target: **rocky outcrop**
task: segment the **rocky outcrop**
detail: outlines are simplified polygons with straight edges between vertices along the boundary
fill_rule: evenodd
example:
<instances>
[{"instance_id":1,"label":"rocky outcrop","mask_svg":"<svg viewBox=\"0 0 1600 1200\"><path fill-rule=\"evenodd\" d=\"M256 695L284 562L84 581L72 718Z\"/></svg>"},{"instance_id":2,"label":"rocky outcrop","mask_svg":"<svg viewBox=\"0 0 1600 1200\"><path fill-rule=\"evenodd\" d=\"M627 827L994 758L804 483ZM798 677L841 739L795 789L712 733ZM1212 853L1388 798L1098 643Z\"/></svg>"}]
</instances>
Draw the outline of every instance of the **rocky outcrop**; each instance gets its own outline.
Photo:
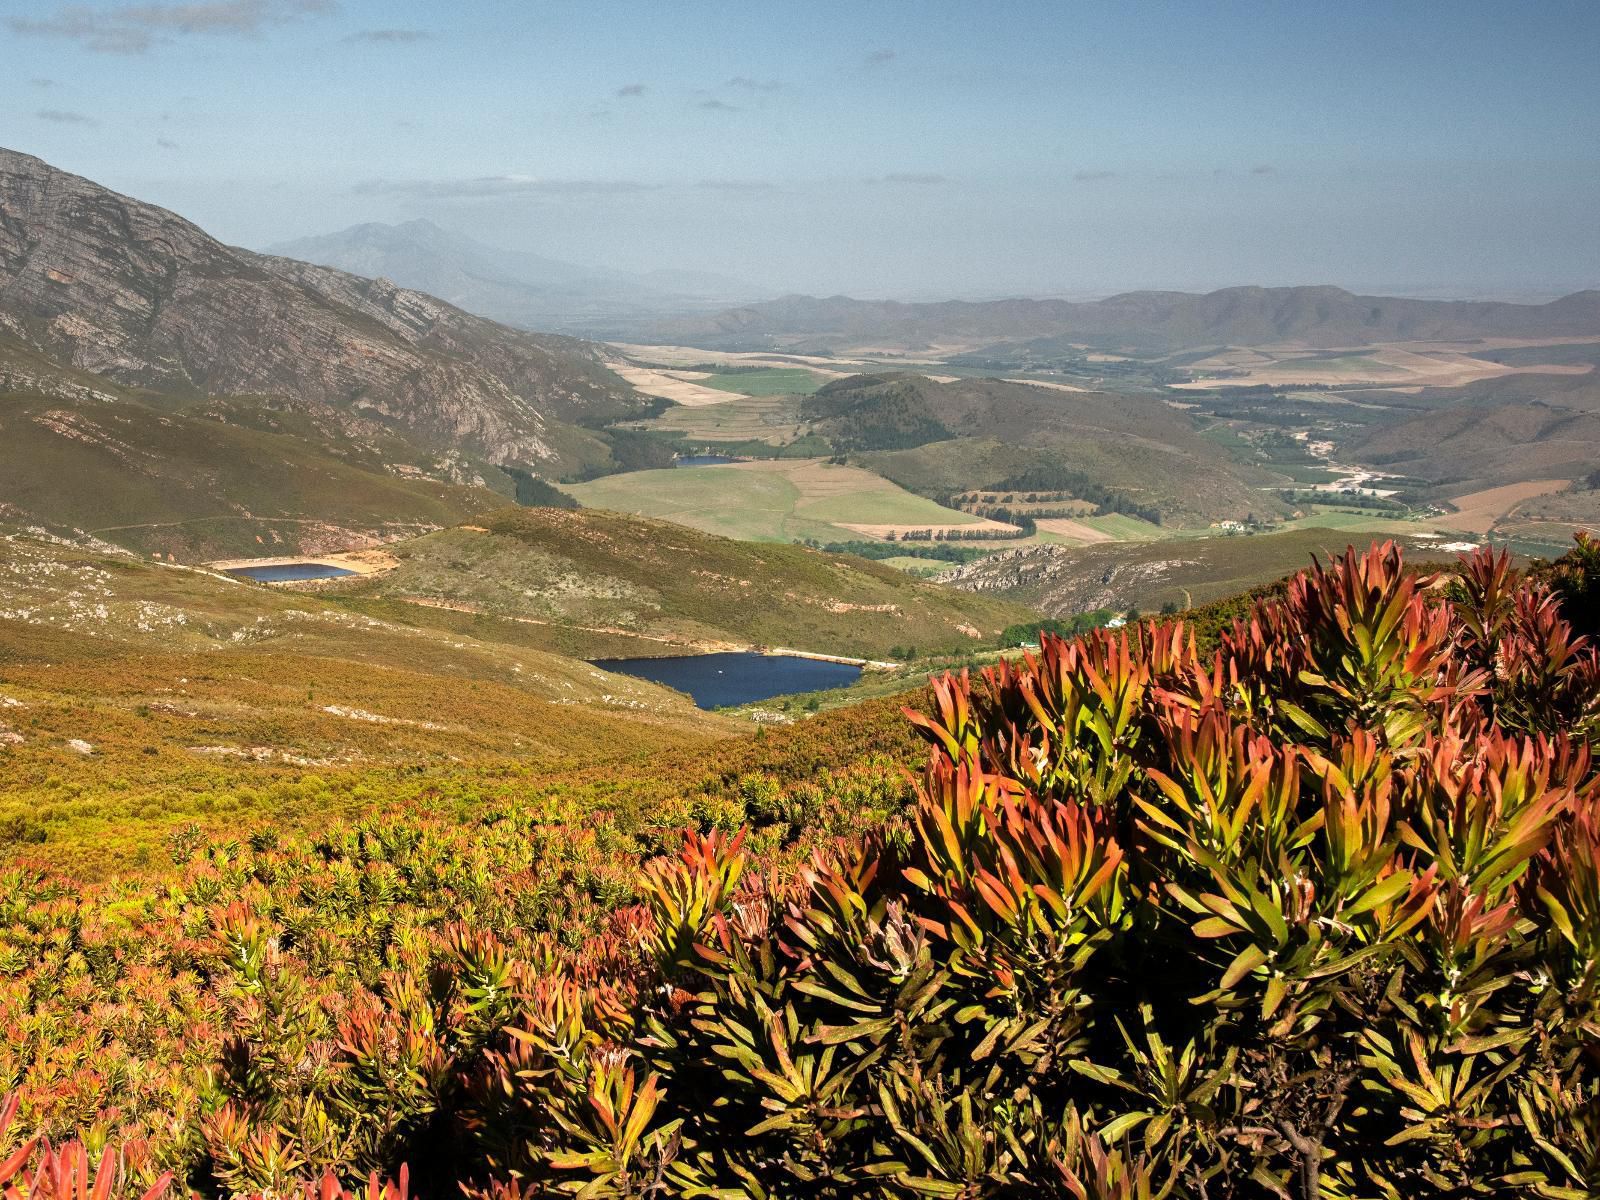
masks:
<instances>
[{"instance_id":1,"label":"rocky outcrop","mask_svg":"<svg viewBox=\"0 0 1600 1200\"><path fill-rule=\"evenodd\" d=\"M280 396L361 414L436 450L460 449L498 463L522 464L547 473L559 468L559 423L625 414L641 403L628 386L604 368L594 347L580 340L513 330L391 283L228 247L169 211L128 198L25 155L0 149L0 332L84 372L126 385L179 395Z\"/></svg>"}]
</instances>

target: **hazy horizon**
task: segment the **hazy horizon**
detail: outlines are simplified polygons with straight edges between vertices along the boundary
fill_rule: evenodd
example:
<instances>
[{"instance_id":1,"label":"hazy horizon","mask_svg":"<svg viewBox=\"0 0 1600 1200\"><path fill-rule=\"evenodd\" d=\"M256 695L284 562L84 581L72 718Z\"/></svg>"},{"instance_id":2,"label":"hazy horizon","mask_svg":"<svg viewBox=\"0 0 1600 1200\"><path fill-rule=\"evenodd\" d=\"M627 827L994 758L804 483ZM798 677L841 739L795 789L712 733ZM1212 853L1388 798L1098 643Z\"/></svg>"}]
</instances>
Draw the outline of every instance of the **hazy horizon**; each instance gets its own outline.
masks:
<instances>
[{"instance_id":1,"label":"hazy horizon","mask_svg":"<svg viewBox=\"0 0 1600 1200\"><path fill-rule=\"evenodd\" d=\"M907 299L1047 294L1084 298L1146 288L1204 291L1237 284L1332 284L1360 292L1530 301L1599 286L1600 117L1593 72L1600 8L1586 4L1347 5L1325 10L1164 4L1080 9L1034 3L866 8L829 3L776 12L722 4L543 9L486 0L441 9L415 0L226 0L181 4L26 2L0 20L0 41L21 68L0 81L0 103L11 122L3 143L185 215L224 240L256 248L366 222L427 218L485 243L618 270L688 269L735 276L774 292Z\"/></svg>"}]
</instances>

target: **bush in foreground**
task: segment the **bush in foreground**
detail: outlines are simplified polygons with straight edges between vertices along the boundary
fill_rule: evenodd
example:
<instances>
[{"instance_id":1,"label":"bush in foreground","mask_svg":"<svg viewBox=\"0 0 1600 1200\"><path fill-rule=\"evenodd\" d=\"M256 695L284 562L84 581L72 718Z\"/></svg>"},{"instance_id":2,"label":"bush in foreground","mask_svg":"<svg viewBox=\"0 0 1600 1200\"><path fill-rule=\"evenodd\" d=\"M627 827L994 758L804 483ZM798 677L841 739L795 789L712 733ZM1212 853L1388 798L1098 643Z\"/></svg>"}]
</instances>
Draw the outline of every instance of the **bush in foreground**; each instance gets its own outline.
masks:
<instances>
[{"instance_id":1,"label":"bush in foreground","mask_svg":"<svg viewBox=\"0 0 1600 1200\"><path fill-rule=\"evenodd\" d=\"M1590 1196L1600 1189L1600 781L1600 658L1561 615L1557 594L1484 552L1441 578L1411 575L1388 545L1304 572L1200 655L1180 623L1044 641L1039 654L935 685L930 715L912 714L932 753L907 815L831 821L832 834L794 839L809 823L782 790L753 782L742 802L754 835L713 818L638 878L616 881L616 904L580 939L527 934L517 890L485 879L482 908L386 927L370 896L428 888L445 855L411 852L332 882L283 855L258 864L242 893L166 917L187 925L191 968L157 980L197 1014L222 1004L231 1036L174 1127L150 1130L149 1171L170 1159L208 1191L284 1191L331 1166L348 1175L408 1163L426 1194L637 1196L1230 1197ZM1564 596L1585 585L1582 570L1557 577Z\"/></svg>"}]
</instances>

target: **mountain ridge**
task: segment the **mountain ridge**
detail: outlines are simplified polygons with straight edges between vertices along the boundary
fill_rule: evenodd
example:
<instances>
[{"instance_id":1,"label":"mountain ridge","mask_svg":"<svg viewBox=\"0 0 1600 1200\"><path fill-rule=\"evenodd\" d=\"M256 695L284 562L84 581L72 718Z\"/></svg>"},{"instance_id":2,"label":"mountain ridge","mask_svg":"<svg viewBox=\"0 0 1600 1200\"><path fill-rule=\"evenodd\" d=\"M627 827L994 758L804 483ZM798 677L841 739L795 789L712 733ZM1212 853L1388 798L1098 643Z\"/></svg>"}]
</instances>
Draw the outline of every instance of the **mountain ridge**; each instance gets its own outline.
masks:
<instances>
[{"instance_id":1,"label":"mountain ridge","mask_svg":"<svg viewBox=\"0 0 1600 1200\"><path fill-rule=\"evenodd\" d=\"M1600 290L1585 290L1539 305L1492 301L1444 301L1358 295L1326 284L1291 287L1231 287L1208 293L1142 291L1123 293L1096 301L1015 298L1003 300L912 303L794 294L693 319L660 323L646 334L652 341L694 344L718 349L769 348L784 339L801 346L846 345L863 338L898 342L905 348L926 348L940 341L1023 343L1045 339L1074 339L1086 344L1159 350L1211 344L1268 345L1287 341L1322 348L1379 341L1446 340L1485 337L1583 336L1600 333Z\"/></svg>"},{"instance_id":2,"label":"mountain ridge","mask_svg":"<svg viewBox=\"0 0 1600 1200\"><path fill-rule=\"evenodd\" d=\"M73 368L128 386L191 399L209 395L279 395L380 421L431 449L464 449L496 464L517 464L552 473L595 452L593 436L571 424L607 420L642 408L641 398L602 364L598 348L576 339L512 329L389 282L226 246L177 214L118 193L25 154L0 148L0 332Z\"/></svg>"}]
</instances>

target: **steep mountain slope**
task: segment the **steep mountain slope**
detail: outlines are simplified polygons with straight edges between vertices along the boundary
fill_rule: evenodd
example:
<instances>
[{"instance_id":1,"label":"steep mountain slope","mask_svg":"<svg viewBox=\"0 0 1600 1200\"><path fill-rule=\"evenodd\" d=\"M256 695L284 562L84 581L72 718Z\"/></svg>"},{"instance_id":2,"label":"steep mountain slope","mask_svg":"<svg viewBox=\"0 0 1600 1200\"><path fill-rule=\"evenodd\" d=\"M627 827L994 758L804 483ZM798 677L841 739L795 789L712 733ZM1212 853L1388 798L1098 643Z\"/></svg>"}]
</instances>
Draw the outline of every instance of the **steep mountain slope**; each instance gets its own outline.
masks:
<instances>
[{"instance_id":1,"label":"steep mountain slope","mask_svg":"<svg viewBox=\"0 0 1600 1200\"><path fill-rule=\"evenodd\" d=\"M684 653L685 648L757 644L884 659L895 645L955 649L990 643L1008 625L1031 618L1026 607L930 585L889 567L846 556L828 555L793 545L739 542L661 521L600 510L512 509L391 547L401 564L391 573L341 585L341 596L385 602L379 616L432 623L580 655Z\"/></svg>"},{"instance_id":2,"label":"steep mountain slope","mask_svg":"<svg viewBox=\"0 0 1600 1200\"><path fill-rule=\"evenodd\" d=\"M170 412L120 398L79 399L0 392L0 512L6 519L60 531L79 530L139 552L194 562L222 557L328 552L414 535L505 504L505 498L482 486L460 486L424 476L446 474L449 464L407 461L409 448L377 430L369 441L322 424L315 410L276 411L238 401L215 402L203 411Z\"/></svg>"},{"instance_id":3,"label":"steep mountain slope","mask_svg":"<svg viewBox=\"0 0 1600 1200\"><path fill-rule=\"evenodd\" d=\"M1202 295L1174 292L1133 292L1094 302L1017 299L983 302L907 303L793 296L701 317L661 323L640 339L732 350L782 347L835 350L873 345L913 351L1051 339L1152 350L1219 344L1246 346L1292 342L1320 348L1387 341L1497 337L1562 337L1600 334L1600 291L1581 292L1544 305L1442 301L1356 295L1334 287L1235 287Z\"/></svg>"},{"instance_id":4,"label":"steep mountain slope","mask_svg":"<svg viewBox=\"0 0 1600 1200\"><path fill-rule=\"evenodd\" d=\"M0 149L0 331L73 368L172 396L275 394L372 417L428 447L466 450L489 460L550 470L602 454L591 436L564 423L625 415L642 403L630 388L601 365L595 347L572 339L515 331L390 283L227 247L172 213L122 196L25 155Z\"/></svg>"},{"instance_id":5,"label":"steep mountain slope","mask_svg":"<svg viewBox=\"0 0 1600 1200\"><path fill-rule=\"evenodd\" d=\"M271 254L317 263L365 277L382 277L445 300L469 312L526 328L588 328L596 322L702 308L709 298L723 301L760 295L760 288L694 272L661 271L639 276L493 247L421 219L394 225L369 222L326 235L299 239L270 247Z\"/></svg>"}]
</instances>

